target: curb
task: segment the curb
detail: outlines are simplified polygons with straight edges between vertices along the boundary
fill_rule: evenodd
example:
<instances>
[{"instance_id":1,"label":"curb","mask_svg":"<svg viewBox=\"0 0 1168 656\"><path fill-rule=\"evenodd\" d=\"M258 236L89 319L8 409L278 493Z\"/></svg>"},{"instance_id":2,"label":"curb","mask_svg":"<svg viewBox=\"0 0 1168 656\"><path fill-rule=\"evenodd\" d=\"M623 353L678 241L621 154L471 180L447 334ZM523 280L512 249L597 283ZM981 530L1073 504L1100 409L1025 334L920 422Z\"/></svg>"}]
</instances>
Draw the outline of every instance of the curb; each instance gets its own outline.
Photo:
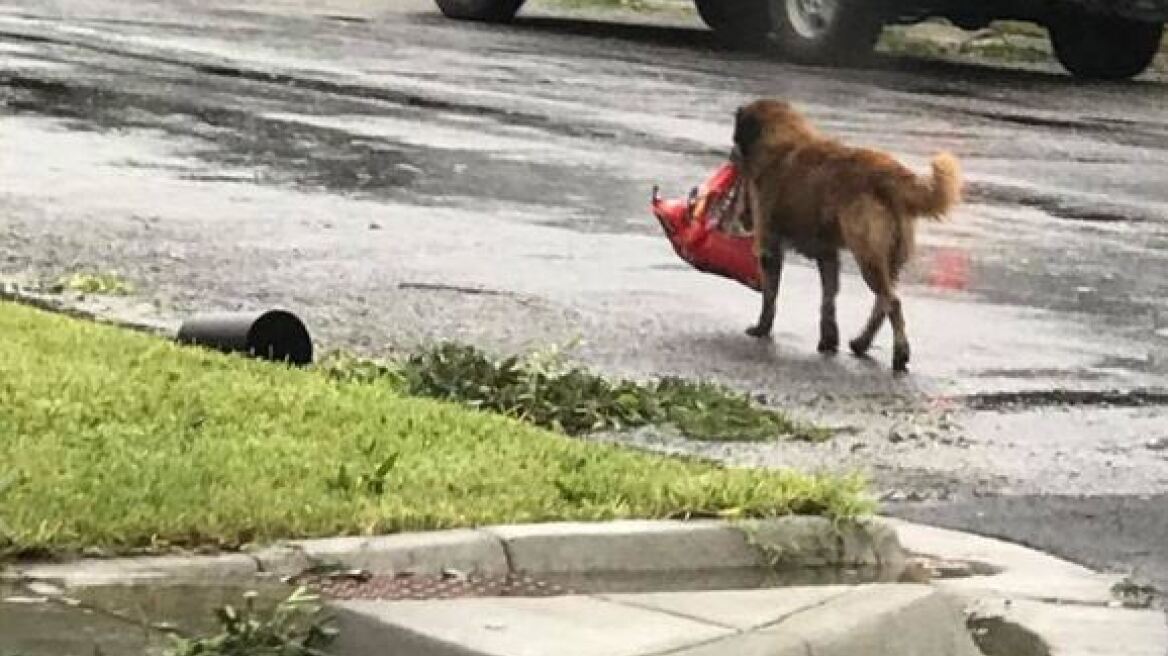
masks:
<instances>
[{"instance_id":1,"label":"curb","mask_svg":"<svg viewBox=\"0 0 1168 656\"><path fill-rule=\"evenodd\" d=\"M77 587L158 583L225 583L250 579L259 573L256 561L245 554L225 554L213 556L172 556L101 559L87 559L74 562L29 565L17 564L11 567L15 581L45 583L67 587Z\"/></svg>"},{"instance_id":2,"label":"curb","mask_svg":"<svg viewBox=\"0 0 1168 656\"><path fill-rule=\"evenodd\" d=\"M820 517L794 516L732 523L714 520L678 521L627 520L601 523L569 522L499 526L371 537L351 537L289 541L247 553L212 556L129 557L56 564L16 565L16 571L21 578L67 586L107 584L117 582L232 582L255 576L292 576L317 565L333 565L380 574L438 575L450 570L487 576L523 573L529 575L640 572L681 572L773 567L789 570L824 568L878 569L895 578L903 568L906 559L895 532L882 521L833 522Z\"/></svg>"},{"instance_id":3,"label":"curb","mask_svg":"<svg viewBox=\"0 0 1168 656\"><path fill-rule=\"evenodd\" d=\"M230 583L298 574L315 565L336 565L384 574L440 575L452 571L486 576L614 573L628 575L651 573L693 577L726 570L778 566L784 572L869 569L883 570L879 583L740 590L577 595L548 598L489 598L389 602L350 601L334 603L353 654L375 654L394 646L397 653L424 655L519 654L516 640L540 640L530 632L559 625L554 640L576 640L566 653L599 654L769 655L846 653L967 656L969 633L986 656L1163 656L1168 649L1168 625L1161 610L1126 607L1111 593L1117 579L1024 547L974 535L890 519L840 523L814 517L787 517L735 523L712 520L511 525L421 533L286 542L245 554L119 558L60 564L17 565L14 572L21 581L69 587L171 582ZM623 622L642 627L640 636L626 639L658 651L588 651L589 637L603 645ZM718 614L730 607L755 620L751 625ZM590 629L581 617L581 611L609 620ZM641 624L653 617L661 632L647 634ZM791 602L810 596L813 603L792 610ZM756 617L759 608L780 615ZM787 623L798 612L799 622Z\"/></svg>"}]
</instances>

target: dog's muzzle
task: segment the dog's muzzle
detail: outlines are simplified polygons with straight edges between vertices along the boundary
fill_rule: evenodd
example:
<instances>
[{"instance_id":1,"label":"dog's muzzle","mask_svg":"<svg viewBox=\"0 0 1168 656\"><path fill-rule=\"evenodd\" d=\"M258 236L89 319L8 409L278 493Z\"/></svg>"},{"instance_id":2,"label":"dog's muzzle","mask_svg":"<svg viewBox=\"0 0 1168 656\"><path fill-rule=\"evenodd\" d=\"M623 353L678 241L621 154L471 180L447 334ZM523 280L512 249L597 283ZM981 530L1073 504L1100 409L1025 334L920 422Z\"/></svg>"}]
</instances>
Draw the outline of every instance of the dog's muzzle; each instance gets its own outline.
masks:
<instances>
[{"instance_id":1,"label":"dog's muzzle","mask_svg":"<svg viewBox=\"0 0 1168 656\"><path fill-rule=\"evenodd\" d=\"M741 166L744 160L742 152L738 145L734 145L730 151L728 160L736 166Z\"/></svg>"}]
</instances>

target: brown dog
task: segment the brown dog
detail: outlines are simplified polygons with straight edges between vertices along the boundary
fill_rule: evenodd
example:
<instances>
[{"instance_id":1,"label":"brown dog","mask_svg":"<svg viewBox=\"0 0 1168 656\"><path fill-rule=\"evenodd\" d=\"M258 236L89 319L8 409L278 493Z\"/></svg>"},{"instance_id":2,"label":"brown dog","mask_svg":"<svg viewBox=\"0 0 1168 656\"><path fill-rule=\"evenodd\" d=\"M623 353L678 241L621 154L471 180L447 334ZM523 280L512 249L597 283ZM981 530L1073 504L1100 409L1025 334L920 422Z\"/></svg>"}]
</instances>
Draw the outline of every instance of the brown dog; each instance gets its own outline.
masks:
<instances>
[{"instance_id":1,"label":"brown dog","mask_svg":"<svg viewBox=\"0 0 1168 656\"><path fill-rule=\"evenodd\" d=\"M868 286L877 297L865 329L849 344L854 354L865 355L886 317L890 317L894 332L893 369L906 371L910 351L901 304L896 292L897 277L913 251L916 218L927 217L940 221L961 199L960 164L946 152L933 158L931 179L919 177L884 152L846 146L820 135L790 104L776 100L760 100L739 108L735 119L733 159L741 168L763 281L763 302L758 324L746 331L755 338L771 335L784 253L789 247L817 262L822 286L819 352L832 354L838 350L839 334L834 307L839 288L839 250L851 251Z\"/></svg>"}]
</instances>

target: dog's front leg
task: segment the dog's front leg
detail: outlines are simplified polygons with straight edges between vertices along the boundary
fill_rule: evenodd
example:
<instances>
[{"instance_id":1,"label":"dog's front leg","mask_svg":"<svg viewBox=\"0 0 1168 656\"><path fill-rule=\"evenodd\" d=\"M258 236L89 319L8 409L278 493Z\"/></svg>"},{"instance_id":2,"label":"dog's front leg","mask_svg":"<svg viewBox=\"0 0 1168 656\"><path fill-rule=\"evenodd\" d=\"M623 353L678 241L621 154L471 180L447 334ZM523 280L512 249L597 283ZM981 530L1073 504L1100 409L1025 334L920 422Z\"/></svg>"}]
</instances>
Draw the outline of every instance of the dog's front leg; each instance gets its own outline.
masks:
<instances>
[{"instance_id":1,"label":"dog's front leg","mask_svg":"<svg viewBox=\"0 0 1168 656\"><path fill-rule=\"evenodd\" d=\"M783 265L783 245L772 225L769 206L764 208L763 199L755 182L748 177L743 185L746 203L752 222L755 235L755 249L759 264L763 298L762 307L757 324L746 330L748 335L758 338L769 337L772 330L776 308L776 302Z\"/></svg>"},{"instance_id":2,"label":"dog's front leg","mask_svg":"<svg viewBox=\"0 0 1168 656\"><path fill-rule=\"evenodd\" d=\"M836 300L839 290L839 281L840 261L838 252L833 251L829 254L819 257L817 261L821 282L822 295L820 325L820 339L817 349L819 353L837 353L839 343L839 331L836 316Z\"/></svg>"},{"instance_id":3,"label":"dog's front leg","mask_svg":"<svg viewBox=\"0 0 1168 656\"><path fill-rule=\"evenodd\" d=\"M749 336L760 338L769 337L772 331L776 309L776 303L783 265L783 249L778 245L772 245L764 248L759 254L759 261L761 273L763 298L761 311L757 324L746 331Z\"/></svg>"}]
</instances>

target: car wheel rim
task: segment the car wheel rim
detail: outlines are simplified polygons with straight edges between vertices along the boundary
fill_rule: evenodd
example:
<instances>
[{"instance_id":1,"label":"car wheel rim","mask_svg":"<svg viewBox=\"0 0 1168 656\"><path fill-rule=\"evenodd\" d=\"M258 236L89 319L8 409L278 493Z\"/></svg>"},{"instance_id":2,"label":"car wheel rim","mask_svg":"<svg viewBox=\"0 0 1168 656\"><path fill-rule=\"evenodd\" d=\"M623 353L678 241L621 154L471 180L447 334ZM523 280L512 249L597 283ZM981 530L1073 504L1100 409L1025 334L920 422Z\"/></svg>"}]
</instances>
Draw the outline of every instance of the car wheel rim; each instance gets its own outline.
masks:
<instances>
[{"instance_id":1,"label":"car wheel rim","mask_svg":"<svg viewBox=\"0 0 1168 656\"><path fill-rule=\"evenodd\" d=\"M789 23L798 36L808 39L819 39L830 29L835 20L838 9L838 0L786 0L786 9Z\"/></svg>"}]
</instances>

